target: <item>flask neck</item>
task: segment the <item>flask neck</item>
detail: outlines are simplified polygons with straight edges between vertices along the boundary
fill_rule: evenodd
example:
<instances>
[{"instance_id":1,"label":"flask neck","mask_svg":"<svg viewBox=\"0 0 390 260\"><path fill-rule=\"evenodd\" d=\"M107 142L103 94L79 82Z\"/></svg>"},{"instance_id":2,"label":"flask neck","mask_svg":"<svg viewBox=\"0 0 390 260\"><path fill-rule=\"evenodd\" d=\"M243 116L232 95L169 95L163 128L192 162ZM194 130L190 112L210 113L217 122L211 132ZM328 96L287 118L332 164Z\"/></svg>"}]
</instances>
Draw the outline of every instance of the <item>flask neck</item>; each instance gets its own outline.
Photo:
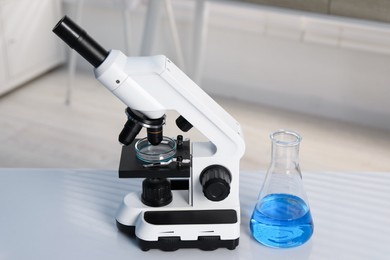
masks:
<instances>
[{"instance_id":1,"label":"flask neck","mask_svg":"<svg viewBox=\"0 0 390 260\"><path fill-rule=\"evenodd\" d=\"M288 194L293 195L302 199L307 203L307 199L302 184L302 177L299 165L299 146L302 138L298 133L287 130L278 130L270 135L272 142L272 159L265 178L259 197L259 203L261 203L262 199L271 194Z\"/></svg>"},{"instance_id":2,"label":"flask neck","mask_svg":"<svg viewBox=\"0 0 390 260\"><path fill-rule=\"evenodd\" d=\"M280 130L271 134L272 146L272 150L271 167L280 167L285 169L292 168L299 168L299 147L301 139L301 136L294 132L285 130Z\"/></svg>"},{"instance_id":3,"label":"flask neck","mask_svg":"<svg viewBox=\"0 0 390 260\"><path fill-rule=\"evenodd\" d=\"M274 143L273 142L272 149L271 167L295 168L299 166L299 144L297 144L293 146L282 146L278 144Z\"/></svg>"}]
</instances>

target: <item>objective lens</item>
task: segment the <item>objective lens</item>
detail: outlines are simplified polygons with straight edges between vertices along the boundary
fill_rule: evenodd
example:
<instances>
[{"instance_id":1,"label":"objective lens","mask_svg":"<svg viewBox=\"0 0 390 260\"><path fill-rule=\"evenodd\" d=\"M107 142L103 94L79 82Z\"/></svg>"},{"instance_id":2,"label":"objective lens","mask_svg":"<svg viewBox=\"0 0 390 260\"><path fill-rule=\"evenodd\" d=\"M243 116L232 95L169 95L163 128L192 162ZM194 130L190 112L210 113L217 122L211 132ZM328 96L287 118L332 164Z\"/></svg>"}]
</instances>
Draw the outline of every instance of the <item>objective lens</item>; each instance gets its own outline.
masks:
<instances>
[{"instance_id":1,"label":"objective lens","mask_svg":"<svg viewBox=\"0 0 390 260\"><path fill-rule=\"evenodd\" d=\"M155 128L148 128L147 131L147 136L148 140L152 145L156 145L160 144L163 139L163 134L162 125L161 127Z\"/></svg>"},{"instance_id":2,"label":"objective lens","mask_svg":"<svg viewBox=\"0 0 390 260\"><path fill-rule=\"evenodd\" d=\"M133 122L132 120L128 120L125 125L119 136L119 142L126 146L132 143L142 128L142 126Z\"/></svg>"}]
</instances>

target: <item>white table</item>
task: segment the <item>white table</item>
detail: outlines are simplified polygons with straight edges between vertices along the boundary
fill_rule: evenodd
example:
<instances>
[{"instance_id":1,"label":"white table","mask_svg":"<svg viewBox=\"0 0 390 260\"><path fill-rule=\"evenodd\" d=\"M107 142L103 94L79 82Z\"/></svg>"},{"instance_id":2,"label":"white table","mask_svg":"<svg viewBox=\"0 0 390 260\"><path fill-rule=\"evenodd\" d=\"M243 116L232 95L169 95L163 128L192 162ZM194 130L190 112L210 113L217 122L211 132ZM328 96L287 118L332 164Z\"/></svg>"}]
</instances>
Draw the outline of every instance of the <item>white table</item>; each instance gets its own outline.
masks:
<instances>
[{"instance_id":1,"label":"white table","mask_svg":"<svg viewBox=\"0 0 390 260\"><path fill-rule=\"evenodd\" d=\"M183 257L187 260L194 259L342 259L390 259L390 173L303 173L305 186L307 190L315 226L314 234L310 241L302 246L290 249L273 249L262 246L250 237L249 220L265 173L241 172L241 186L242 222L240 244L236 250L219 249L215 251L203 251L196 249L183 249L173 252L165 252L158 250L142 251L136 246L135 241L118 232L115 225L115 214L118 206L125 194L133 190L140 190L140 179L118 179L116 171L91 170L38 169L0 169L0 259L116 259L169 259Z\"/></svg>"}]
</instances>

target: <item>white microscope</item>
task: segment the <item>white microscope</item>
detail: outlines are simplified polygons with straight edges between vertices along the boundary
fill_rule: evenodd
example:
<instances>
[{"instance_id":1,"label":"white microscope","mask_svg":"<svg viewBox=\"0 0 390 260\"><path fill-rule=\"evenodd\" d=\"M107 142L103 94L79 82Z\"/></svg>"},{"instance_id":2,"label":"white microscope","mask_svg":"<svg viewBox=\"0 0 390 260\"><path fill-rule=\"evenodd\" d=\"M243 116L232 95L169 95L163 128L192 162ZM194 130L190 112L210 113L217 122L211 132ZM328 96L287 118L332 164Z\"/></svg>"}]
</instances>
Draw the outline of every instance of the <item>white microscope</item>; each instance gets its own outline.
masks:
<instances>
[{"instance_id":1,"label":"white microscope","mask_svg":"<svg viewBox=\"0 0 390 260\"><path fill-rule=\"evenodd\" d=\"M119 140L123 145L119 173L119 178L143 178L142 194L131 192L125 196L117 214L116 221L118 229L123 232L135 236L141 249L145 251L156 248L166 251L172 251L181 248L199 248L205 250L213 250L219 248L235 249L239 242L240 230L239 179L239 162L245 151L245 144L239 123L233 118L165 56L137 57L128 57L118 50L107 51L94 41L87 33L65 15L58 23L53 30L57 35L95 67L94 71L97 79L127 106L126 112L128 120L119 136ZM163 136L163 128L166 110L175 110L181 115L176 121L177 126L185 133L193 126L208 138L209 142L191 142L180 135L173 139ZM135 139L143 126L147 129L147 138Z\"/></svg>"}]
</instances>

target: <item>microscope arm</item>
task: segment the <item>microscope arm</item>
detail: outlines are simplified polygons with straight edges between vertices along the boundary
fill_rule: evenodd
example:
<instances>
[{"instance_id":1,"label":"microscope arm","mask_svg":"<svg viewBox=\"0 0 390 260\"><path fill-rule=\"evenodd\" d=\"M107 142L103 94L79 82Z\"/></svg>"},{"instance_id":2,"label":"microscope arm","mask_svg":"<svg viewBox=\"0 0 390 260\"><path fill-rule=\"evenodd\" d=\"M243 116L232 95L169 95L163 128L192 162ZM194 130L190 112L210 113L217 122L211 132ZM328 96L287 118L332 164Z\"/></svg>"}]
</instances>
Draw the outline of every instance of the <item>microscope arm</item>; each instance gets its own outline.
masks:
<instances>
[{"instance_id":1,"label":"microscope arm","mask_svg":"<svg viewBox=\"0 0 390 260\"><path fill-rule=\"evenodd\" d=\"M245 146L240 126L232 117L166 57L161 55L148 57L128 57L119 51L115 50L111 50L102 64L95 69L95 76L100 82L124 103L129 107L142 113L152 119L158 118L165 114L165 110L175 110L186 119L215 145L212 152L208 151L208 155L241 158L244 152Z\"/></svg>"}]
</instances>

